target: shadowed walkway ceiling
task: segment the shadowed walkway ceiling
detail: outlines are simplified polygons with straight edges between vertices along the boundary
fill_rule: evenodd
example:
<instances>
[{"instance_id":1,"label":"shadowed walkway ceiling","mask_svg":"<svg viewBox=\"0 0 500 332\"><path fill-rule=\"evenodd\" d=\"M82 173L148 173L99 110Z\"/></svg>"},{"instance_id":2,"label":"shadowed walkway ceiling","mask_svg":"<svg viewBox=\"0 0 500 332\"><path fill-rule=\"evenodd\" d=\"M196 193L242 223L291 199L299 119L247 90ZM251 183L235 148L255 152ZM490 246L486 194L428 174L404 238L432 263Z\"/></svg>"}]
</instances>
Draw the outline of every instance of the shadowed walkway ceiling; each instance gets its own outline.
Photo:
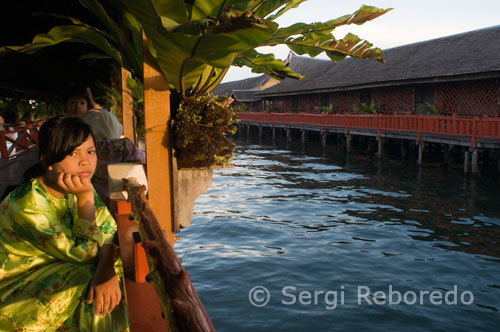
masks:
<instances>
[{"instance_id":1,"label":"shadowed walkway ceiling","mask_svg":"<svg viewBox=\"0 0 500 332\"><path fill-rule=\"evenodd\" d=\"M0 57L0 93L7 94L16 88L21 90L59 95L64 93L67 86L71 84L78 84L93 85L97 79L108 83L112 61L91 59L79 60L81 56L85 54L98 52L93 46L81 43L62 43L55 46L49 47L30 55L13 52ZM93 15L76 0L2 0L0 6L0 46L15 46L30 43L35 35L41 33L47 33L53 26L69 24L69 21L57 18L42 13L55 13L75 17L88 24L99 26Z\"/></svg>"}]
</instances>

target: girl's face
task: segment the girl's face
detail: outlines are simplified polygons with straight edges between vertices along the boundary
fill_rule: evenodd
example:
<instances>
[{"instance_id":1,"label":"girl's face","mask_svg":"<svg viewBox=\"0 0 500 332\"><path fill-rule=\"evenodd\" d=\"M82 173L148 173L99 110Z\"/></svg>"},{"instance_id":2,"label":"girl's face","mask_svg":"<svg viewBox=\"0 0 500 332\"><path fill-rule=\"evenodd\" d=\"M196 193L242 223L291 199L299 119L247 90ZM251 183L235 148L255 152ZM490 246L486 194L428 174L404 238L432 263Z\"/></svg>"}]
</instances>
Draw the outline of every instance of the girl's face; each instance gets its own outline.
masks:
<instances>
[{"instance_id":1,"label":"girl's face","mask_svg":"<svg viewBox=\"0 0 500 332\"><path fill-rule=\"evenodd\" d=\"M77 116L80 116L84 114L88 109L87 101L85 98L75 97L69 97L65 105L66 111L69 115Z\"/></svg>"},{"instance_id":2,"label":"girl's face","mask_svg":"<svg viewBox=\"0 0 500 332\"><path fill-rule=\"evenodd\" d=\"M47 172L47 176L49 180L57 180L58 174L62 172L66 174L76 175L82 177L86 177L90 179L94 174L97 162L97 158L95 146L92 138L90 135L81 145L74 149L72 153L68 155L61 161L52 165Z\"/></svg>"}]
</instances>

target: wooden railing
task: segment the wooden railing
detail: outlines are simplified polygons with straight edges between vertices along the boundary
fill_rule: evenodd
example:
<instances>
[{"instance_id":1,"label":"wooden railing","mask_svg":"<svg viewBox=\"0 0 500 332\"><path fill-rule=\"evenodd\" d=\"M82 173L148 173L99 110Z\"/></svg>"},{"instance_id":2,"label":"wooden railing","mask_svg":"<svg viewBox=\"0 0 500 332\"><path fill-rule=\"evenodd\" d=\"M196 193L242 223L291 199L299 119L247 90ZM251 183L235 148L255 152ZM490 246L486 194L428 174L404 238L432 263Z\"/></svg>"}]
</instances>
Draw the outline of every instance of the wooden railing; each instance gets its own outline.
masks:
<instances>
[{"instance_id":1,"label":"wooden railing","mask_svg":"<svg viewBox=\"0 0 500 332\"><path fill-rule=\"evenodd\" d=\"M381 131L397 131L412 132L416 133L419 140L422 133L427 133L457 136L470 137L473 146L477 138L481 138L500 139L500 117L484 117L448 116L441 116L397 114L391 115L381 114L375 115L353 114L313 114L301 113L297 114L289 113L237 113L237 117L243 120L267 123L294 124L312 125L320 127L321 131L326 127L338 127L345 128L347 133L350 128L378 130L379 135Z\"/></svg>"},{"instance_id":2,"label":"wooden railing","mask_svg":"<svg viewBox=\"0 0 500 332\"><path fill-rule=\"evenodd\" d=\"M42 123L36 122L23 125L5 125L5 128L0 128L0 153L2 159L11 159L29 150L38 144L38 127Z\"/></svg>"}]
</instances>

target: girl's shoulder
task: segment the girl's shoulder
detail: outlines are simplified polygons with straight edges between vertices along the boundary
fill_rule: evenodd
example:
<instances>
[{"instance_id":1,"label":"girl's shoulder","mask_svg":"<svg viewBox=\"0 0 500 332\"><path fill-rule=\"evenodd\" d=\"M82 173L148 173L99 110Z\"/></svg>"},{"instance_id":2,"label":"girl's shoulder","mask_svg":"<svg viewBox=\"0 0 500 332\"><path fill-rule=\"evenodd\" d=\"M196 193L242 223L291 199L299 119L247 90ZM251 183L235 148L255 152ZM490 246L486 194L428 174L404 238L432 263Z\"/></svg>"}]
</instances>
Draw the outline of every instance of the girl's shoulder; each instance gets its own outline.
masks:
<instances>
[{"instance_id":1,"label":"girl's shoulder","mask_svg":"<svg viewBox=\"0 0 500 332\"><path fill-rule=\"evenodd\" d=\"M8 200L9 205L16 209L20 210L27 209L42 210L46 210L50 205L51 200L50 199L47 192L36 178L35 178L15 188L5 199L6 202Z\"/></svg>"}]
</instances>

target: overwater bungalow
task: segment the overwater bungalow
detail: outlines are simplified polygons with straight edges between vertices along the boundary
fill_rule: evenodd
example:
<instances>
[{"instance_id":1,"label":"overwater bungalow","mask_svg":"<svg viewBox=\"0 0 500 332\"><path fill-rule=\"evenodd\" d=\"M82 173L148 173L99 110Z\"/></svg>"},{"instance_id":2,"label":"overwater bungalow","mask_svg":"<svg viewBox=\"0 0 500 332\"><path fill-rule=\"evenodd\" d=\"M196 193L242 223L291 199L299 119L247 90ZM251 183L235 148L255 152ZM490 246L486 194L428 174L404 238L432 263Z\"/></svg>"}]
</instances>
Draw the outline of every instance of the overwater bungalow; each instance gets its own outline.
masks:
<instances>
[{"instance_id":1,"label":"overwater bungalow","mask_svg":"<svg viewBox=\"0 0 500 332\"><path fill-rule=\"evenodd\" d=\"M336 63L330 61L307 58L291 54L287 62L292 69L304 76L304 80L286 79L280 82L274 81L264 75L254 78L220 84L213 93L221 95L235 93L236 101L243 90L260 90L253 100L241 100L248 103L262 101L260 111L268 110L270 105L274 105L273 112L291 112L320 113L319 106L327 107L332 105L332 113L360 113L356 106L361 103L374 104L378 113L400 113L425 114L425 102L432 104L441 114L476 115L485 115L494 116L500 114L500 64L497 58L500 51L500 26L492 27L397 47L384 50L385 64L371 60L365 61L350 59Z\"/></svg>"},{"instance_id":2,"label":"overwater bungalow","mask_svg":"<svg viewBox=\"0 0 500 332\"><path fill-rule=\"evenodd\" d=\"M260 108L252 113L238 113L243 125L258 126L260 135L264 127L272 128L274 138L278 129L285 129L289 138L292 130L300 130L304 139L308 131L317 131L323 135L322 143L326 144L326 135L332 133L340 135L339 140L350 149L351 137L375 138L378 142L378 156L382 156L382 148L385 138L400 142L402 154L406 154L408 142L414 141L420 148L416 151L418 164L422 163L425 144L437 144L442 153L444 163L448 162L451 149L463 153L464 173L479 173L480 154L490 161L495 160L492 167L500 169L500 64L497 59L500 48L500 25L488 28L393 48L384 51L385 64L373 61L360 61L352 58L338 63L290 55L286 63L306 78L302 80L286 79L278 83L268 80L267 87L262 83L266 76L221 84L213 93L231 95L241 104L237 110L255 110L257 104ZM247 86L254 99L241 98ZM368 147L375 146L368 140Z\"/></svg>"}]
</instances>

